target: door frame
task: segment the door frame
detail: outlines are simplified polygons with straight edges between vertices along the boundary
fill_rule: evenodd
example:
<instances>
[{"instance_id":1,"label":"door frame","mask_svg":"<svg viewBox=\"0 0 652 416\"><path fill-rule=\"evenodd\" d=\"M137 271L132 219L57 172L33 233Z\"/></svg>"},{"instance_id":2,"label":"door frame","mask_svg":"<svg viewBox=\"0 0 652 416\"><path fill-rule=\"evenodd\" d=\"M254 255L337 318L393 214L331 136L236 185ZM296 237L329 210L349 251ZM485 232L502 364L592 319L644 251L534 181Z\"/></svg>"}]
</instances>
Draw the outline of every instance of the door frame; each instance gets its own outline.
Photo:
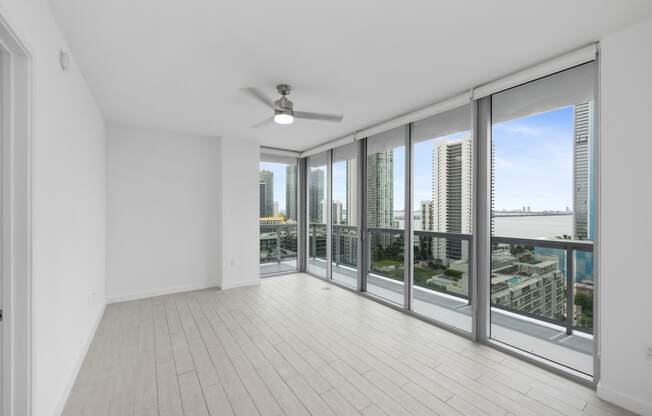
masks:
<instances>
[{"instance_id":1,"label":"door frame","mask_svg":"<svg viewBox=\"0 0 652 416\"><path fill-rule=\"evenodd\" d=\"M0 261L2 285L2 303L4 318L0 326L2 334L1 414L10 416L31 414L31 382L32 378L31 353L31 207L30 153L32 84L31 57L30 50L11 27L17 27L9 22L5 11L0 11L0 52L2 56L0 120L0 153L1 161L0 186L0 226L2 230L0 244Z\"/></svg>"}]
</instances>

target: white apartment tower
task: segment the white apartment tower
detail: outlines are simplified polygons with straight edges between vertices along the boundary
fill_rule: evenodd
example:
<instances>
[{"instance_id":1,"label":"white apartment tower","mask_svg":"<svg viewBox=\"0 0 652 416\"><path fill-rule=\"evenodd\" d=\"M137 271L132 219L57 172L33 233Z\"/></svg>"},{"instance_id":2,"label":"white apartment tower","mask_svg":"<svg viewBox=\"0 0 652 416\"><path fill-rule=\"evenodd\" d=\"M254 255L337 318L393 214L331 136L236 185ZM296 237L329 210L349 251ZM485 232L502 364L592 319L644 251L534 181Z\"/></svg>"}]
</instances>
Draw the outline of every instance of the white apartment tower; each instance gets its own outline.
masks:
<instances>
[{"instance_id":1,"label":"white apartment tower","mask_svg":"<svg viewBox=\"0 0 652 416\"><path fill-rule=\"evenodd\" d=\"M573 160L574 196L573 200L574 224L574 238L582 240L591 238L590 221L590 188L591 184L590 159L591 146L590 139L592 109L591 108L591 103L585 103L574 105L574 133Z\"/></svg>"},{"instance_id":2,"label":"white apartment tower","mask_svg":"<svg viewBox=\"0 0 652 416\"><path fill-rule=\"evenodd\" d=\"M430 230L441 232L464 233L471 233L472 201L472 148L470 136L461 139L452 141L442 140L433 144L432 163L432 194ZM468 248L463 246L461 241L446 241L438 238L433 245L433 254L435 258L446 259L459 259L467 255L466 251Z\"/></svg>"}]
</instances>

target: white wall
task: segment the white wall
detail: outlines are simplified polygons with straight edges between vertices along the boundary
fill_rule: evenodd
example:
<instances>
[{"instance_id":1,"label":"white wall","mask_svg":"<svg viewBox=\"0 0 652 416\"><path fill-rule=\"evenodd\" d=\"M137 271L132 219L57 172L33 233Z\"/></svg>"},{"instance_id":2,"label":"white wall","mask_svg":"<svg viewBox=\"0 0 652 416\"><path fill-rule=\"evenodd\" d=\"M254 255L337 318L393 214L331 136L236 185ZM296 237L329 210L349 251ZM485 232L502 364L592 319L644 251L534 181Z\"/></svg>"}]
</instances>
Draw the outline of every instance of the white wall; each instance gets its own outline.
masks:
<instances>
[{"instance_id":1,"label":"white wall","mask_svg":"<svg viewBox=\"0 0 652 416\"><path fill-rule=\"evenodd\" d=\"M33 415L51 415L62 406L104 307L105 269L105 225L106 145L103 119L73 59L71 71L63 72L59 65L58 56L61 49L70 50L45 0L1 0L0 13L30 50L32 61L31 212L32 230L32 399Z\"/></svg>"},{"instance_id":2,"label":"white wall","mask_svg":"<svg viewBox=\"0 0 652 416\"><path fill-rule=\"evenodd\" d=\"M652 233L650 180L652 176L652 132L652 19L643 23L608 36L601 41L601 162L602 176L601 199L602 208L601 233L601 380L598 387L599 396L644 415L652 415L652 360L646 358L647 346L652 344L652 273L649 266Z\"/></svg>"},{"instance_id":3,"label":"white wall","mask_svg":"<svg viewBox=\"0 0 652 416\"><path fill-rule=\"evenodd\" d=\"M138 298L173 292L218 286L221 271L218 261L219 242L218 209L220 198L219 139L108 125L108 195L107 298L109 302Z\"/></svg>"},{"instance_id":4,"label":"white wall","mask_svg":"<svg viewBox=\"0 0 652 416\"><path fill-rule=\"evenodd\" d=\"M220 236L222 240L220 257L222 272L221 288L225 289L242 286L258 284L260 280L259 273L259 167L260 153L258 143L251 141L239 139L221 139L221 175L223 179L221 185L222 203L219 214L222 229Z\"/></svg>"}]
</instances>

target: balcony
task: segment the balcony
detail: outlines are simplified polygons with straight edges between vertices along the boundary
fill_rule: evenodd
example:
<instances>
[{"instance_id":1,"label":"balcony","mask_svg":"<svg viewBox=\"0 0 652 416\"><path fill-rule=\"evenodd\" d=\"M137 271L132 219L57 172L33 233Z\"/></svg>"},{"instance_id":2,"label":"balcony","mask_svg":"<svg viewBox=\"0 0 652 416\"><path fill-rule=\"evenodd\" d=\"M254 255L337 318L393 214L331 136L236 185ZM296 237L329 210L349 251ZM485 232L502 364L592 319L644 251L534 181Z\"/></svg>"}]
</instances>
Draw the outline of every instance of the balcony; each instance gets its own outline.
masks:
<instances>
[{"instance_id":1,"label":"balcony","mask_svg":"<svg viewBox=\"0 0 652 416\"><path fill-rule=\"evenodd\" d=\"M491 338L590 375L593 370L593 242L583 241L557 239L532 239L492 237L491 254Z\"/></svg>"},{"instance_id":2,"label":"balcony","mask_svg":"<svg viewBox=\"0 0 652 416\"><path fill-rule=\"evenodd\" d=\"M297 270L297 224L287 224L268 224L260 225L260 271L261 275L287 272Z\"/></svg>"},{"instance_id":3,"label":"balcony","mask_svg":"<svg viewBox=\"0 0 652 416\"><path fill-rule=\"evenodd\" d=\"M588 241L525 239L494 237L492 241L491 284L491 338L590 375L593 367L592 305L593 293L592 271L593 267L592 251L594 245ZM414 230L413 287L411 305L413 311L466 332L472 332L472 301L469 289L471 285L472 235ZM404 305L404 229L369 228L368 249L370 256L367 277L367 292L398 305ZM357 227L335 225L333 229L333 279L354 288L357 287ZM326 224L310 224L310 265L314 273L326 277Z\"/></svg>"}]
</instances>

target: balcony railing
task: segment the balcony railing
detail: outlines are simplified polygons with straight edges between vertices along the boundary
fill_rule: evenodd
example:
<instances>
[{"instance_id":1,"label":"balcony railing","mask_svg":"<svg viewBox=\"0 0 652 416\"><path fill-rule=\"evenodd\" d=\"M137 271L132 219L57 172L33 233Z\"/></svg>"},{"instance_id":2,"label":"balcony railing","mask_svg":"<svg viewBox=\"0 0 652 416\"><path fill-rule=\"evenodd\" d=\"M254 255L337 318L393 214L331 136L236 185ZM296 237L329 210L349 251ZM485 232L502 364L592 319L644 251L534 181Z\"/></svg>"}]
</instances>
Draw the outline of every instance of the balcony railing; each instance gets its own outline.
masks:
<instances>
[{"instance_id":1,"label":"balcony railing","mask_svg":"<svg viewBox=\"0 0 652 416\"><path fill-rule=\"evenodd\" d=\"M260 224L260 264L273 263L279 263L289 259L296 259L297 255L297 224Z\"/></svg>"},{"instance_id":2,"label":"balcony railing","mask_svg":"<svg viewBox=\"0 0 652 416\"><path fill-rule=\"evenodd\" d=\"M332 251L333 255L332 260L335 266L343 265L355 268L357 266L357 257L358 237L357 226L341 225L332 225Z\"/></svg>"},{"instance_id":3,"label":"balcony railing","mask_svg":"<svg viewBox=\"0 0 652 416\"><path fill-rule=\"evenodd\" d=\"M317 259L326 261L327 235L327 224L311 223L308 228L308 255L309 259Z\"/></svg>"},{"instance_id":4,"label":"balcony railing","mask_svg":"<svg viewBox=\"0 0 652 416\"><path fill-rule=\"evenodd\" d=\"M554 239L529 239L505 237L493 237L491 263L491 308L566 328L568 335L575 330L588 333L593 333L593 243L589 241ZM473 235L465 234L414 230L412 239L414 247L413 280L415 288L430 293L439 292L469 302ZM369 275L386 279L386 289L399 292L404 282L405 265L404 248L405 229L368 227L366 243L369 256ZM335 267L341 265L357 268L358 233L356 226L332 225L332 260ZM309 224L309 257L325 264L327 256L327 224Z\"/></svg>"},{"instance_id":5,"label":"balcony railing","mask_svg":"<svg viewBox=\"0 0 652 416\"><path fill-rule=\"evenodd\" d=\"M564 327L568 336L575 330L589 333L593 333L593 243L589 241L554 239L531 239L504 237L492 237L491 276L491 307Z\"/></svg>"},{"instance_id":6,"label":"balcony railing","mask_svg":"<svg viewBox=\"0 0 652 416\"><path fill-rule=\"evenodd\" d=\"M469 284L471 272L470 264L473 236L469 234L415 230L413 235L414 255L413 283L417 287L436 291L468 301L469 297Z\"/></svg>"}]
</instances>

